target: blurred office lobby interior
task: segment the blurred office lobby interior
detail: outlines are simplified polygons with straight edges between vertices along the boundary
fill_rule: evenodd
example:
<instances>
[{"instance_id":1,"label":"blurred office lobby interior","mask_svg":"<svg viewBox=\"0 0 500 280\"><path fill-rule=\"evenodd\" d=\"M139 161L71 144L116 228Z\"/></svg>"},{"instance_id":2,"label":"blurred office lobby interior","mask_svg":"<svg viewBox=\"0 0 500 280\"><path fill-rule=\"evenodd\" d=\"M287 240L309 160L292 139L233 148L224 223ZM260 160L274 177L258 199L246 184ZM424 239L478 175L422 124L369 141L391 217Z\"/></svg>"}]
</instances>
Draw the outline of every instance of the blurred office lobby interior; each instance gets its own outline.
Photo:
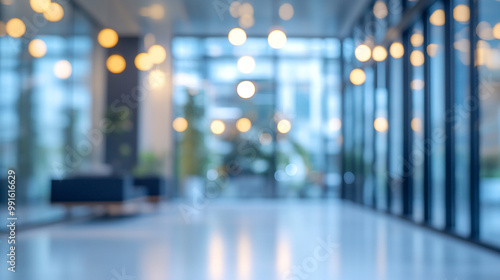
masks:
<instances>
[{"instance_id":1,"label":"blurred office lobby interior","mask_svg":"<svg viewBox=\"0 0 500 280\"><path fill-rule=\"evenodd\" d=\"M206 279L404 279L500 279L500 33L500 0L238 0L28 0L0 0L0 181L0 218L6 225L9 217L16 217L16 273L7 270L10 227L0 226L1 279L111 279L115 280Z\"/></svg>"}]
</instances>

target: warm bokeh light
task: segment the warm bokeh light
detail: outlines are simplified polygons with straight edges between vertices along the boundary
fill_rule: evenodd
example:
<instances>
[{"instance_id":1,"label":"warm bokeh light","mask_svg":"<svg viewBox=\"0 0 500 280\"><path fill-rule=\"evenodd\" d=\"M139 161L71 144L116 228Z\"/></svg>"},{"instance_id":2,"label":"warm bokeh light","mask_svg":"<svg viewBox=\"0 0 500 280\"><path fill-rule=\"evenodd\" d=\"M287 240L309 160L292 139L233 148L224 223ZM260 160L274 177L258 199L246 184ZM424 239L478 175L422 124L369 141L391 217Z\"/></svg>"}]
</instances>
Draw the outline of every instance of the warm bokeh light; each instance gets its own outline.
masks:
<instances>
[{"instance_id":1,"label":"warm bokeh light","mask_svg":"<svg viewBox=\"0 0 500 280\"><path fill-rule=\"evenodd\" d=\"M371 57L371 48L364 44L360 44L362 45L357 46L355 50L355 56L359 61L364 62L368 61Z\"/></svg>"},{"instance_id":2,"label":"warm bokeh light","mask_svg":"<svg viewBox=\"0 0 500 280\"><path fill-rule=\"evenodd\" d=\"M268 145L272 143L273 139L272 135L268 133L262 133L259 137L259 141L263 146Z\"/></svg>"},{"instance_id":3,"label":"warm bokeh light","mask_svg":"<svg viewBox=\"0 0 500 280\"><path fill-rule=\"evenodd\" d=\"M220 120L216 120L212 121L210 128L212 132L213 133L217 135L224 133L225 129L225 123Z\"/></svg>"},{"instance_id":4,"label":"warm bokeh light","mask_svg":"<svg viewBox=\"0 0 500 280\"><path fill-rule=\"evenodd\" d=\"M464 23L469 21L470 17L470 10L468 6L463 4L460 4L455 7L453 11L453 16L456 21L462 22Z\"/></svg>"},{"instance_id":5,"label":"warm bokeh light","mask_svg":"<svg viewBox=\"0 0 500 280\"><path fill-rule=\"evenodd\" d=\"M172 125L174 130L178 132L184 132L188 127L188 122L185 118L181 117L177 117L173 122Z\"/></svg>"},{"instance_id":6,"label":"warm bokeh light","mask_svg":"<svg viewBox=\"0 0 500 280\"><path fill-rule=\"evenodd\" d=\"M7 34L6 31L6 26L4 22L0 20L0 37L2 37L6 35Z\"/></svg>"},{"instance_id":7,"label":"warm bokeh light","mask_svg":"<svg viewBox=\"0 0 500 280\"><path fill-rule=\"evenodd\" d=\"M423 52L416 50L417 51L413 51L410 55L410 61L412 65L418 67L418 66L422 66L424 64L425 58Z\"/></svg>"},{"instance_id":8,"label":"warm bokeh light","mask_svg":"<svg viewBox=\"0 0 500 280\"><path fill-rule=\"evenodd\" d=\"M411 81L410 85L411 89L416 91L423 90L425 85L425 82L423 80L419 79L414 79L416 80Z\"/></svg>"},{"instance_id":9,"label":"warm bokeh light","mask_svg":"<svg viewBox=\"0 0 500 280\"><path fill-rule=\"evenodd\" d=\"M239 83L237 87L237 94L242 98L246 99L250 98L255 94L256 90L255 85L250 81L243 81Z\"/></svg>"},{"instance_id":10,"label":"warm bokeh light","mask_svg":"<svg viewBox=\"0 0 500 280\"><path fill-rule=\"evenodd\" d=\"M100 45L105 48L111 48L115 46L118 42L119 38L117 33L113 29L107 28L100 31L97 38Z\"/></svg>"},{"instance_id":11,"label":"warm bokeh light","mask_svg":"<svg viewBox=\"0 0 500 280\"><path fill-rule=\"evenodd\" d=\"M284 134L288 133L291 129L292 127L290 121L286 119L282 119L284 120L280 120L277 125L277 129L280 133Z\"/></svg>"},{"instance_id":12,"label":"warm bokeh light","mask_svg":"<svg viewBox=\"0 0 500 280\"><path fill-rule=\"evenodd\" d=\"M232 17L237 18L239 17L239 10L241 3L237 1L233 1L235 2L232 2L229 8L229 11Z\"/></svg>"},{"instance_id":13,"label":"warm bokeh light","mask_svg":"<svg viewBox=\"0 0 500 280\"><path fill-rule=\"evenodd\" d=\"M251 121L247 118L240 118L236 123L236 127L238 130L239 131L243 133L248 131L251 129L252 125Z\"/></svg>"},{"instance_id":14,"label":"warm bokeh light","mask_svg":"<svg viewBox=\"0 0 500 280\"><path fill-rule=\"evenodd\" d=\"M476 28L476 31L479 37L484 40L493 40L494 38L493 34L493 30L491 26L488 22L484 21L483 21L479 23Z\"/></svg>"},{"instance_id":15,"label":"warm bokeh light","mask_svg":"<svg viewBox=\"0 0 500 280\"><path fill-rule=\"evenodd\" d=\"M281 19L286 21L291 19L293 17L294 13L294 9L292 5L288 3L285 3L281 5L279 9L279 15Z\"/></svg>"},{"instance_id":16,"label":"warm bokeh light","mask_svg":"<svg viewBox=\"0 0 500 280\"><path fill-rule=\"evenodd\" d=\"M477 43L476 52L476 60L475 62L477 66L486 65L491 53L491 47L489 43L483 40L479 40Z\"/></svg>"},{"instance_id":17,"label":"warm bokeh light","mask_svg":"<svg viewBox=\"0 0 500 280\"><path fill-rule=\"evenodd\" d=\"M374 127L376 131L381 132L385 132L388 130L389 126L387 119L382 117L379 117L375 119L374 123Z\"/></svg>"},{"instance_id":18,"label":"warm bokeh light","mask_svg":"<svg viewBox=\"0 0 500 280\"><path fill-rule=\"evenodd\" d=\"M60 79L66 79L70 77L72 73L72 67L69 61L65 60L59 60L54 66L54 67L53 71L55 76Z\"/></svg>"},{"instance_id":19,"label":"warm bokeh light","mask_svg":"<svg viewBox=\"0 0 500 280\"><path fill-rule=\"evenodd\" d=\"M388 10L387 6L384 1L380 1L380 0L374 4L373 11L374 15L379 19L384 19L388 14Z\"/></svg>"},{"instance_id":20,"label":"warm bokeh light","mask_svg":"<svg viewBox=\"0 0 500 280\"><path fill-rule=\"evenodd\" d=\"M30 5L33 10L38 13L42 13L49 9L51 2L51 0L30 0Z\"/></svg>"},{"instance_id":21,"label":"warm bokeh light","mask_svg":"<svg viewBox=\"0 0 500 280\"><path fill-rule=\"evenodd\" d=\"M64 11L63 7L59 4L54 2L51 2L49 8L43 12L44 17L49 21L54 22L60 21L64 16Z\"/></svg>"},{"instance_id":22,"label":"warm bokeh light","mask_svg":"<svg viewBox=\"0 0 500 280\"><path fill-rule=\"evenodd\" d=\"M120 55L116 54L113 54L107 59L106 64L108 70L112 73L118 74L124 71L126 67L126 62L124 58Z\"/></svg>"},{"instance_id":23,"label":"warm bokeh light","mask_svg":"<svg viewBox=\"0 0 500 280\"><path fill-rule=\"evenodd\" d=\"M150 86L154 89L158 89L163 87L165 85L166 81L166 74L162 71L158 69L150 71L150 72L148 76L148 82Z\"/></svg>"},{"instance_id":24,"label":"warm bokeh light","mask_svg":"<svg viewBox=\"0 0 500 280\"><path fill-rule=\"evenodd\" d=\"M500 23L498 23L494 26L493 30L493 34L494 38L499 39L500 39Z\"/></svg>"},{"instance_id":25,"label":"warm bokeh light","mask_svg":"<svg viewBox=\"0 0 500 280\"><path fill-rule=\"evenodd\" d=\"M382 46L376 46L373 50L372 55L374 60L379 62L384 61L387 57L387 53L386 49Z\"/></svg>"},{"instance_id":26,"label":"warm bokeh light","mask_svg":"<svg viewBox=\"0 0 500 280\"><path fill-rule=\"evenodd\" d=\"M350 76L350 80L352 84L357 85L361 85L365 82L366 78L365 72L361 69L355 69L351 71Z\"/></svg>"},{"instance_id":27,"label":"warm bokeh light","mask_svg":"<svg viewBox=\"0 0 500 280\"><path fill-rule=\"evenodd\" d=\"M148 54L146 53L139 53L136 57L134 61L134 63L137 68L138 69L142 71L146 71L150 70L153 66L153 64Z\"/></svg>"},{"instance_id":28,"label":"warm bokeh light","mask_svg":"<svg viewBox=\"0 0 500 280\"><path fill-rule=\"evenodd\" d=\"M237 66L239 71L246 74L253 72L255 68L255 61L253 57L249 56L244 56L238 59Z\"/></svg>"},{"instance_id":29,"label":"warm bokeh light","mask_svg":"<svg viewBox=\"0 0 500 280\"><path fill-rule=\"evenodd\" d=\"M231 30L228 35L228 39L231 44L237 46L243 45L246 41L247 37L246 33L243 29L239 28L235 28Z\"/></svg>"},{"instance_id":30,"label":"warm bokeh light","mask_svg":"<svg viewBox=\"0 0 500 280\"><path fill-rule=\"evenodd\" d=\"M43 57L46 53L47 52L47 48L46 44L43 40L39 39L34 39L29 43L28 48L29 53L34 57L37 58Z\"/></svg>"},{"instance_id":31,"label":"warm bokeh light","mask_svg":"<svg viewBox=\"0 0 500 280\"><path fill-rule=\"evenodd\" d=\"M404 53L404 46L399 42L393 42L391 45L390 49L390 53L393 58L398 59L402 57L403 57Z\"/></svg>"},{"instance_id":32,"label":"warm bokeh light","mask_svg":"<svg viewBox=\"0 0 500 280\"><path fill-rule=\"evenodd\" d=\"M244 15L239 18L239 23L240 27L245 28L249 28L253 26L254 24L254 19L253 15Z\"/></svg>"},{"instance_id":33,"label":"warm bokeh light","mask_svg":"<svg viewBox=\"0 0 500 280\"><path fill-rule=\"evenodd\" d=\"M445 23L445 14L444 10L440 9L437 9L437 10L433 12L429 18L429 22L433 25L438 26L443 26Z\"/></svg>"},{"instance_id":34,"label":"warm bokeh light","mask_svg":"<svg viewBox=\"0 0 500 280\"><path fill-rule=\"evenodd\" d=\"M286 35L283 31L279 30L272 30L268 36L268 42L269 46L275 49L279 49L283 48L286 44L287 40L287 36Z\"/></svg>"},{"instance_id":35,"label":"warm bokeh light","mask_svg":"<svg viewBox=\"0 0 500 280\"><path fill-rule=\"evenodd\" d=\"M149 8L149 17L152 19L156 20L160 20L164 18L165 14L165 10L163 6L161 4L157 3L156 4L152 4Z\"/></svg>"},{"instance_id":36,"label":"warm bokeh light","mask_svg":"<svg viewBox=\"0 0 500 280\"><path fill-rule=\"evenodd\" d=\"M6 24L6 33L10 36L14 38L18 38L24 35L25 31L26 31L26 27L24 23L21 19L17 18L14 18L9 20Z\"/></svg>"},{"instance_id":37,"label":"warm bokeh light","mask_svg":"<svg viewBox=\"0 0 500 280\"><path fill-rule=\"evenodd\" d=\"M418 118L413 118L411 122L411 126L412 130L416 132L420 132L422 129L422 121Z\"/></svg>"},{"instance_id":38,"label":"warm bokeh light","mask_svg":"<svg viewBox=\"0 0 500 280\"><path fill-rule=\"evenodd\" d=\"M427 47L427 52L430 57L434 57L437 53L437 52L439 49L439 45L437 44L429 44Z\"/></svg>"},{"instance_id":39,"label":"warm bokeh light","mask_svg":"<svg viewBox=\"0 0 500 280\"><path fill-rule=\"evenodd\" d=\"M148 54L153 64L159 64L165 61L167 54L166 55L166 50L160 45L154 45L150 47L148 51Z\"/></svg>"},{"instance_id":40,"label":"warm bokeh light","mask_svg":"<svg viewBox=\"0 0 500 280\"><path fill-rule=\"evenodd\" d=\"M336 132L340 130L342 126L342 121L338 118L333 118L331 119L330 119L328 124L330 132Z\"/></svg>"},{"instance_id":41,"label":"warm bokeh light","mask_svg":"<svg viewBox=\"0 0 500 280\"><path fill-rule=\"evenodd\" d=\"M238 9L238 15L241 16L248 15L252 15L254 14L254 10L253 6L249 3L244 3L240 5Z\"/></svg>"},{"instance_id":42,"label":"warm bokeh light","mask_svg":"<svg viewBox=\"0 0 500 280\"><path fill-rule=\"evenodd\" d=\"M424 38L423 34L419 33L416 33L412 35L410 39L411 43L414 47L420 47L424 42Z\"/></svg>"}]
</instances>

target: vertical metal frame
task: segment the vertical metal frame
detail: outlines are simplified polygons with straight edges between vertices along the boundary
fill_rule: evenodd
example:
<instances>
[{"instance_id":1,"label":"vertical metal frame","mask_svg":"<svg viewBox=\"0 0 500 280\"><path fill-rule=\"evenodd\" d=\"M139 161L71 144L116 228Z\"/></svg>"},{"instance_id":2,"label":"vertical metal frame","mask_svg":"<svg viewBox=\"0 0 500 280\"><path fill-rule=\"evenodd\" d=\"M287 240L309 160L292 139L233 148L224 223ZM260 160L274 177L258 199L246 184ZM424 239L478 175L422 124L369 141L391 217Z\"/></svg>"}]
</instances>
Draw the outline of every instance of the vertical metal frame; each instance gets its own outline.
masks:
<instances>
[{"instance_id":1,"label":"vertical metal frame","mask_svg":"<svg viewBox=\"0 0 500 280\"><path fill-rule=\"evenodd\" d=\"M478 38L475 29L479 21L478 4L478 0L469 0L470 12L470 21L469 34L471 43L470 48L470 95L469 106L471 106L470 115L470 133L471 137L470 142L470 209L471 213L470 218L471 229L469 238L476 241L480 239L480 153L480 133L479 129L480 121L480 111L479 90L479 75L475 57Z\"/></svg>"},{"instance_id":2,"label":"vertical metal frame","mask_svg":"<svg viewBox=\"0 0 500 280\"><path fill-rule=\"evenodd\" d=\"M445 133L446 137L445 146L445 162L446 166L445 177L445 230L452 231L455 227L455 154L455 130L454 132L455 117L454 74L455 76L454 65L455 48L453 46L454 36L453 1L444 1L445 21L445 104Z\"/></svg>"},{"instance_id":3,"label":"vertical metal frame","mask_svg":"<svg viewBox=\"0 0 500 280\"><path fill-rule=\"evenodd\" d=\"M429 224L432 219L432 157L430 152L432 148L430 145L432 145L431 112L431 108L433 105L431 101L431 89L430 56L426 50L426 46L428 46L430 41L429 12L428 8L424 13L423 31L424 37L424 54L425 58L424 67L424 144L425 148L424 153L424 186L423 191L424 213L424 223Z\"/></svg>"},{"instance_id":4,"label":"vertical metal frame","mask_svg":"<svg viewBox=\"0 0 500 280\"><path fill-rule=\"evenodd\" d=\"M344 47L344 38L340 42L340 69L341 91L341 110L340 114L343 121L343 125L341 127L341 135L342 139L341 152L341 184L340 197L343 199L347 199L347 192L346 194L347 187L344 179L344 175L347 171L345 158L346 158L345 145L346 133L345 126L346 114L345 116L346 110L345 108L346 104L345 92L346 84L345 68Z\"/></svg>"},{"instance_id":5,"label":"vertical metal frame","mask_svg":"<svg viewBox=\"0 0 500 280\"><path fill-rule=\"evenodd\" d=\"M390 175L392 162L391 159L391 148L392 140L391 142L392 126L391 122L392 116L391 110L392 106L392 94L393 96L390 80L391 74L391 70L390 63L393 58L388 55L385 65L385 72L386 70L385 80L387 96L387 117L389 125L387 132L387 145L386 168L387 173L386 178L386 206L387 212L392 213L392 179Z\"/></svg>"},{"instance_id":6,"label":"vertical metal frame","mask_svg":"<svg viewBox=\"0 0 500 280\"><path fill-rule=\"evenodd\" d=\"M413 102L410 87L410 76L412 73L412 68L410 64L410 33L408 29L407 31L403 32L402 40L405 51L403 58L403 103L402 105L404 109L403 116L403 162L403 182L402 187L403 211L403 215L407 217L411 217L413 210L413 169L411 156L412 154L413 142L411 126L411 118L413 114Z\"/></svg>"}]
</instances>

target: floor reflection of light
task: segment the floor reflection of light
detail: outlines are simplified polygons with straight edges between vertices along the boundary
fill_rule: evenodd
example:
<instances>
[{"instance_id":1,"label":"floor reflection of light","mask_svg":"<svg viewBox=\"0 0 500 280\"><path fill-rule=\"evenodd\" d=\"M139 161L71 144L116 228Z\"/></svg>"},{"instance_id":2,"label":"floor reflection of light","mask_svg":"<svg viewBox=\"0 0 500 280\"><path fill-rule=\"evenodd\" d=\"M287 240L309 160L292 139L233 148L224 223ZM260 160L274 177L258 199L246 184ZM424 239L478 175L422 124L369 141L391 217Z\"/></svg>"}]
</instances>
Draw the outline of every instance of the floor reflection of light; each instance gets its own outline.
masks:
<instances>
[{"instance_id":1,"label":"floor reflection of light","mask_svg":"<svg viewBox=\"0 0 500 280\"><path fill-rule=\"evenodd\" d=\"M209 271L210 279L214 280L223 279L224 277L224 244L222 238L219 233L214 233L211 237L209 247Z\"/></svg>"},{"instance_id":2,"label":"floor reflection of light","mask_svg":"<svg viewBox=\"0 0 500 280\"><path fill-rule=\"evenodd\" d=\"M238 240L238 253L237 266L238 280L242 280L251 279L252 261L252 256L251 243L249 238L247 234L244 232L239 235Z\"/></svg>"},{"instance_id":3,"label":"floor reflection of light","mask_svg":"<svg viewBox=\"0 0 500 280\"><path fill-rule=\"evenodd\" d=\"M387 238L386 229L385 225L379 225L377 229L377 244L376 263L377 279L386 279L387 277Z\"/></svg>"},{"instance_id":4,"label":"floor reflection of light","mask_svg":"<svg viewBox=\"0 0 500 280\"><path fill-rule=\"evenodd\" d=\"M144 279L157 280L167 279L168 277L167 273L169 270L169 263L167 254L169 249L163 245L155 244L151 243L144 248L142 252L142 270Z\"/></svg>"},{"instance_id":5,"label":"floor reflection of light","mask_svg":"<svg viewBox=\"0 0 500 280\"><path fill-rule=\"evenodd\" d=\"M276 250L276 258L275 262L277 275L281 278L285 279L291 271L291 252L290 243L288 237L283 233L279 235Z\"/></svg>"}]
</instances>

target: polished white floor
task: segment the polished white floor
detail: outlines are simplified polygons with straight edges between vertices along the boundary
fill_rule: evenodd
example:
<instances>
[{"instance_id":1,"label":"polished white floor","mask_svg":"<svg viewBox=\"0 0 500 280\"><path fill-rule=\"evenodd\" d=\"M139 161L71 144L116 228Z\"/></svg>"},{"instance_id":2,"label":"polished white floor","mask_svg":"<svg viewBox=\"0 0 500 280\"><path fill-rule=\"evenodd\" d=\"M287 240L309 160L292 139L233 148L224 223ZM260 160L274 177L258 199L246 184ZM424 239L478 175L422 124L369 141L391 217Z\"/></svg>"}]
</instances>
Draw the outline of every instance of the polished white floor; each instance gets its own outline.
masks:
<instances>
[{"instance_id":1,"label":"polished white floor","mask_svg":"<svg viewBox=\"0 0 500 280\"><path fill-rule=\"evenodd\" d=\"M69 224L63 224L22 232L18 234L17 273L10 273L4 260L0 279L47 280L154 280L170 279L179 280L228 279L233 280L314 279L369 280L387 279L400 280L471 280L500 279L500 255L430 231L391 217L339 201L247 201L243 200L225 201L212 200L201 203L185 202L171 203L164 205L159 213L119 219L105 219ZM6 249L6 239L2 237L0 247L4 253Z\"/></svg>"}]
</instances>

